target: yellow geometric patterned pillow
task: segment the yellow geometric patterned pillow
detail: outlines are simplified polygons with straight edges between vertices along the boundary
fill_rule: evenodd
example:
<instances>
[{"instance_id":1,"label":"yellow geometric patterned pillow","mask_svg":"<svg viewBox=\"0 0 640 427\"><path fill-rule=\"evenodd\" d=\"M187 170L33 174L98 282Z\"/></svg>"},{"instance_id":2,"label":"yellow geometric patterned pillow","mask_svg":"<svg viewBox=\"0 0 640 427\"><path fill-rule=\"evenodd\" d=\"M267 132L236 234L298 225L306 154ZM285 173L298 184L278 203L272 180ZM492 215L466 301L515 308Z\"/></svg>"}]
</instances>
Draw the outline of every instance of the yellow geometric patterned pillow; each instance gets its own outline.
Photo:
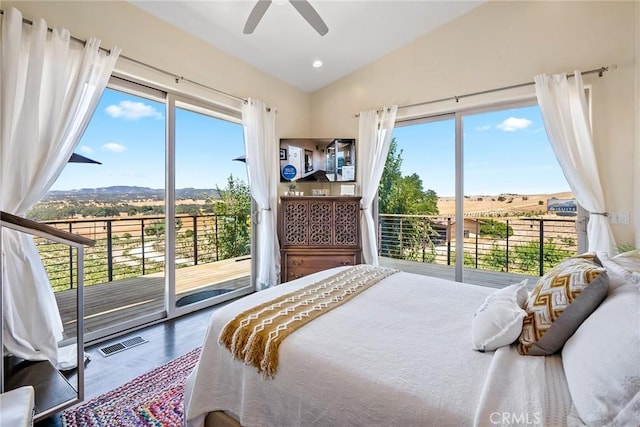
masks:
<instances>
[{"instance_id":1,"label":"yellow geometric patterned pillow","mask_svg":"<svg viewBox=\"0 0 640 427\"><path fill-rule=\"evenodd\" d=\"M522 332L518 340L518 352L523 355L545 355L552 354L561 349L566 341L570 338L580 325L598 306L607 294L609 280L606 272L595 255L591 253L572 257L562 262L552 269L539 279L527 301L525 308L527 314L524 319Z\"/></svg>"}]
</instances>

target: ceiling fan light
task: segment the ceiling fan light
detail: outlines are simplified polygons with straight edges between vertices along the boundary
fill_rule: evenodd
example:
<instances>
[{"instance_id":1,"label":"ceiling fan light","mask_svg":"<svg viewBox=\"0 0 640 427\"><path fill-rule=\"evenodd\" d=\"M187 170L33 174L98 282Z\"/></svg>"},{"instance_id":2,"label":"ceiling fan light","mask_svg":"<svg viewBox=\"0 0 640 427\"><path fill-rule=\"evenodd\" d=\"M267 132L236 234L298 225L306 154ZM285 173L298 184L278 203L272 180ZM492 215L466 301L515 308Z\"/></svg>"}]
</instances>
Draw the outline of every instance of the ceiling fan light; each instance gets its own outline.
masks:
<instances>
[{"instance_id":1,"label":"ceiling fan light","mask_svg":"<svg viewBox=\"0 0 640 427\"><path fill-rule=\"evenodd\" d=\"M313 60L312 66L315 68L320 68L323 64L324 63L320 60L315 60L314 62Z\"/></svg>"}]
</instances>

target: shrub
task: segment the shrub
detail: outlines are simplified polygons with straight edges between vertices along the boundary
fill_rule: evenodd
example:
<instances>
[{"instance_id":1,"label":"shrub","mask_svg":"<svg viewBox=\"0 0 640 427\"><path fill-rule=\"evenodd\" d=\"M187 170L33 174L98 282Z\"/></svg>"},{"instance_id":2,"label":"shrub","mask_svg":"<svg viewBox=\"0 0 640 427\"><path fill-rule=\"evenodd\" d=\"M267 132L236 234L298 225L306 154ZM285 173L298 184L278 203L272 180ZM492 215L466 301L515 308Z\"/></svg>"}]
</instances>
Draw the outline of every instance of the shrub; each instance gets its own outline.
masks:
<instances>
[{"instance_id":1,"label":"shrub","mask_svg":"<svg viewBox=\"0 0 640 427\"><path fill-rule=\"evenodd\" d=\"M479 231L481 236L486 237L500 238L503 239L514 234L512 227L510 226L507 227L507 224L502 222L491 219L486 219L481 222Z\"/></svg>"}]
</instances>

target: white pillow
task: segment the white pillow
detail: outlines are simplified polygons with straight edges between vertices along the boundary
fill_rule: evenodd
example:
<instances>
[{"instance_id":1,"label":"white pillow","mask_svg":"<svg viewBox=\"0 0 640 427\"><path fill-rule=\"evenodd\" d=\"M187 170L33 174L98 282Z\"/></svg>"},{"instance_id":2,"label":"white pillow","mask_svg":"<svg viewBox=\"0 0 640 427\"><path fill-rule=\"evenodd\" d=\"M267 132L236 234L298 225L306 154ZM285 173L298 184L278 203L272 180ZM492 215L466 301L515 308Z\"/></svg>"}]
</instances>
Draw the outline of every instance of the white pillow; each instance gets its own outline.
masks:
<instances>
[{"instance_id":1,"label":"white pillow","mask_svg":"<svg viewBox=\"0 0 640 427\"><path fill-rule=\"evenodd\" d=\"M610 258L606 252L598 252L597 256L603 266L607 271L609 278L609 294L618 287L623 285L631 281L638 283L636 278L639 276L633 276L633 273L640 273L640 251L636 250L632 250L615 256Z\"/></svg>"},{"instance_id":2,"label":"white pillow","mask_svg":"<svg viewBox=\"0 0 640 427\"><path fill-rule=\"evenodd\" d=\"M562 351L563 365L572 399L578 414L583 422L588 425L636 426L640 417L640 286L635 282L616 288L583 323L566 343Z\"/></svg>"},{"instance_id":3,"label":"white pillow","mask_svg":"<svg viewBox=\"0 0 640 427\"><path fill-rule=\"evenodd\" d=\"M513 343L521 333L523 320L526 314L523 308L528 297L527 280L498 290L489 295L475 313L471 326L473 349L481 351L493 351L500 347Z\"/></svg>"}]
</instances>

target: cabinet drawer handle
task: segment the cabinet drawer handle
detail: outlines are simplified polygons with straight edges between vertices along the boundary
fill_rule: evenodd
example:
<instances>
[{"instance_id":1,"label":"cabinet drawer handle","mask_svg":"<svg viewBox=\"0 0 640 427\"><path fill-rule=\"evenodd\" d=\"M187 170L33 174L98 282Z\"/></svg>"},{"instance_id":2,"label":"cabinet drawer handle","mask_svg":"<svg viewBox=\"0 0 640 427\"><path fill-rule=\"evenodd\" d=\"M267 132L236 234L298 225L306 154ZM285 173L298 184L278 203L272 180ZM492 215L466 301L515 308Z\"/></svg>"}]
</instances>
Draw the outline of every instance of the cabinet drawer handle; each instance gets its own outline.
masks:
<instances>
[{"instance_id":1,"label":"cabinet drawer handle","mask_svg":"<svg viewBox=\"0 0 640 427\"><path fill-rule=\"evenodd\" d=\"M301 259L294 259L293 258L292 263L295 266L299 266L303 264L303 260Z\"/></svg>"},{"instance_id":2,"label":"cabinet drawer handle","mask_svg":"<svg viewBox=\"0 0 640 427\"><path fill-rule=\"evenodd\" d=\"M341 261L341 265L344 266L352 265L352 262L348 261Z\"/></svg>"}]
</instances>

